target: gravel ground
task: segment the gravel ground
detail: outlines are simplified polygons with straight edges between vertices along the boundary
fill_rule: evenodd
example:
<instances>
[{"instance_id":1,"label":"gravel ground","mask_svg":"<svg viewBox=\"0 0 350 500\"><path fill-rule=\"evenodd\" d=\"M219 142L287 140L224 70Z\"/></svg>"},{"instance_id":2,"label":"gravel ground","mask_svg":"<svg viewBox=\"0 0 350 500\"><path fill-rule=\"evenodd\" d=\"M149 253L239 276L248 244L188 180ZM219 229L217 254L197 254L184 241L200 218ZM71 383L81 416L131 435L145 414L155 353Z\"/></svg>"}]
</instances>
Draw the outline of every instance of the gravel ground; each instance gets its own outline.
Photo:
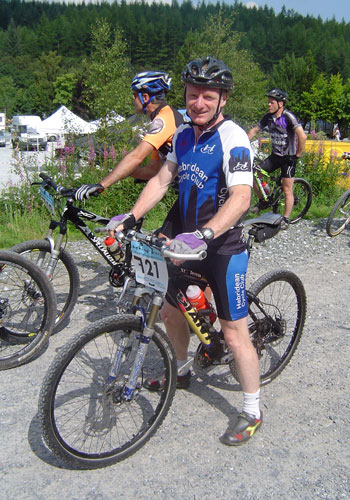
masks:
<instances>
[{"instance_id":1,"label":"gravel ground","mask_svg":"<svg viewBox=\"0 0 350 500\"><path fill-rule=\"evenodd\" d=\"M52 338L45 353L31 364L1 373L0 385L1 389L0 440L1 499L44 499L117 500L141 499L197 500L232 499L247 500L292 499L350 499L349 458L349 400L348 393L350 374L348 302L350 265L348 231L333 239L326 237L325 220L316 222L304 221L256 248L252 254L248 281L252 282L267 271L279 268L288 268L300 276L306 289L308 301L307 319L301 343L289 366L276 380L262 389L263 427L246 446L235 449L222 445L217 438L225 429L231 416L241 409L242 393L195 380L189 391L178 391L165 422L148 444L127 460L105 469L86 471L70 469L46 449L41 439L37 415L37 404L41 381L49 364L62 344L85 325L113 311L113 292L107 283L107 270L85 244L73 244L70 248L77 260L82 281L81 294L68 327Z\"/></svg>"}]
</instances>

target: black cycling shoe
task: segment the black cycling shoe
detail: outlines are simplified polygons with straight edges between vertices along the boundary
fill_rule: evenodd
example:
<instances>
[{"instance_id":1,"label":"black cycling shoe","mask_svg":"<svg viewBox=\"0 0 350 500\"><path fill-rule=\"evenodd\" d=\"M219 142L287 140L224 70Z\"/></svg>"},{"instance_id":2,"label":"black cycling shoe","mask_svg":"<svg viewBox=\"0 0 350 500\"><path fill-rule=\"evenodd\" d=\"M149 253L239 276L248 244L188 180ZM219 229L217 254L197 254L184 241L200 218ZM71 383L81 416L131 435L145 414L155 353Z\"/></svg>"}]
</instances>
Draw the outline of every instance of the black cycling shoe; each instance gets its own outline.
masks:
<instances>
[{"instance_id":1,"label":"black cycling shoe","mask_svg":"<svg viewBox=\"0 0 350 500\"><path fill-rule=\"evenodd\" d=\"M263 416L262 411L259 420L253 417L244 412L242 412L238 417L233 427L234 428L228 428L224 434L220 437L220 441L224 444L231 446L236 446L244 444L249 440L262 425Z\"/></svg>"},{"instance_id":2,"label":"black cycling shoe","mask_svg":"<svg viewBox=\"0 0 350 500\"><path fill-rule=\"evenodd\" d=\"M159 391L163 389L164 387L164 379L146 379L143 385L145 388L151 391ZM186 389L190 386L191 380L191 371L188 371L188 373L182 376L180 375L177 376L177 380L176 387L178 389Z\"/></svg>"}]
</instances>

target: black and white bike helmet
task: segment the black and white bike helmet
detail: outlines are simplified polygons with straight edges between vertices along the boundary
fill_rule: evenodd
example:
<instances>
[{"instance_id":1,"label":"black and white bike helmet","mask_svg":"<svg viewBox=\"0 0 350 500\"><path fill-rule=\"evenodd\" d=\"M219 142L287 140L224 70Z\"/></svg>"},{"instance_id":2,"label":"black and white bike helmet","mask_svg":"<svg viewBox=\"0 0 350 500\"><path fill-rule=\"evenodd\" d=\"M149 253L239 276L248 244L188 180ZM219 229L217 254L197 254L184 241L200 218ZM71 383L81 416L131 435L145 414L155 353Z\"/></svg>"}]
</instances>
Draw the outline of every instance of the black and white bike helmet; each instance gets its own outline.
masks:
<instances>
[{"instance_id":1,"label":"black and white bike helmet","mask_svg":"<svg viewBox=\"0 0 350 500\"><path fill-rule=\"evenodd\" d=\"M231 70L226 65L223 61L214 58L209 56L203 58L199 58L188 63L185 70L181 73L181 79L183 83L187 83L204 86L229 90L233 89L233 79Z\"/></svg>"},{"instance_id":2,"label":"black and white bike helmet","mask_svg":"<svg viewBox=\"0 0 350 500\"><path fill-rule=\"evenodd\" d=\"M284 91L280 89L272 89L265 95L268 97L275 99L275 100L280 102L280 101L284 102L287 100L288 96L288 94Z\"/></svg>"}]
</instances>

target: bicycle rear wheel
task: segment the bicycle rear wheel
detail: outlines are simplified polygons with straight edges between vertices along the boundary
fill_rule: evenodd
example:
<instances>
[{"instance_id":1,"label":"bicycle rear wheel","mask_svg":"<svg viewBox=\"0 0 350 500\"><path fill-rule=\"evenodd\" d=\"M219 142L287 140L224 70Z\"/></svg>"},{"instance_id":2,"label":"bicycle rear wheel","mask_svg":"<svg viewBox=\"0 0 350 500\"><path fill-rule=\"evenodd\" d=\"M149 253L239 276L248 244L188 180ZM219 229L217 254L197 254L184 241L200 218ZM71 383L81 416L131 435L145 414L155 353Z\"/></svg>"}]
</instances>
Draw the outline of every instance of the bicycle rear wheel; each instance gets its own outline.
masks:
<instances>
[{"instance_id":1,"label":"bicycle rear wheel","mask_svg":"<svg viewBox=\"0 0 350 500\"><path fill-rule=\"evenodd\" d=\"M74 260L66 250L61 249L54 272L50 278L56 293L57 307L57 314L55 322L54 332L58 332L66 324L73 309L77 301L80 283L79 272ZM50 247L50 243L46 240L32 240L23 242L11 248L11 250L28 258L39 266L42 270L46 271L51 256Z\"/></svg>"},{"instance_id":2,"label":"bicycle rear wheel","mask_svg":"<svg viewBox=\"0 0 350 500\"><path fill-rule=\"evenodd\" d=\"M293 187L294 201L293 209L289 218L289 223L294 224L298 222L305 216L309 209L311 205L312 201L312 190L311 186L307 180L300 178L295 178ZM285 204L285 196L283 192L279 198L273 208L273 213L279 213L284 214Z\"/></svg>"},{"instance_id":3,"label":"bicycle rear wheel","mask_svg":"<svg viewBox=\"0 0 350 500\"><path fill-rule=\"evenodd\" d=\"M331 237L339 235L346 227L350 221L350 190L347 190L337 201L334 206L327 220L326 227L327 234Z\"/></svg>"},{"instance_id":4,"label":"bicycle rear wheel","mask_svg":"<svg viewBox=\"0 0 350 500\"><path fill-rule=\"evenodd\" d=\"M32 263L20 255L9 251L0 251L0 370L16 367L29 361L39 353L48 340L53 328L56 311L56 305L55 294L52 286L44 273Z\"/></svg>"},{"instance_id":5,"label":"bicycle rear wheel","mask_svg":"<svg viewBox=\"0 0 350 500\"><path fill-rule=\"evenodd\" d=\"M55 454L72 465L89 469L103 467L125 459L146 443L163 421L171 405L175 391L177 370L174 351L165 334L157 327L149 345L133 397L129 400L123 399L122 394L131 372L137 351L140 345L141 320L132 315L121 315L102 320L83 330L65 345L51 365L43 382L39 402L39 415L46 443ZM149 391L143 387L145 378L164 378L164 387L158 392ZM115 364L117 358L121 360L119 373L112 384L109 379L110 370Z\"/></svg>"},{"instance_id":6,"label":"bicycle rear wheel","mask_svg":"<svg viewBox=\"0 0 350 500\"><path fill-rule=\"evenodd\" d=\"M303 329L306 315L306 297L305 290L301 281L294 273L284 270L277 270L265 274L253 285L248 293L249 307L249 316L248 320L251 339L258 353L260 366L260 379L261 385L266 385L278 376L290 361L299 344ZM231 361L230 366L233 375L237 378L237 374L234 361Z\"/></svg>"}]
</instances>

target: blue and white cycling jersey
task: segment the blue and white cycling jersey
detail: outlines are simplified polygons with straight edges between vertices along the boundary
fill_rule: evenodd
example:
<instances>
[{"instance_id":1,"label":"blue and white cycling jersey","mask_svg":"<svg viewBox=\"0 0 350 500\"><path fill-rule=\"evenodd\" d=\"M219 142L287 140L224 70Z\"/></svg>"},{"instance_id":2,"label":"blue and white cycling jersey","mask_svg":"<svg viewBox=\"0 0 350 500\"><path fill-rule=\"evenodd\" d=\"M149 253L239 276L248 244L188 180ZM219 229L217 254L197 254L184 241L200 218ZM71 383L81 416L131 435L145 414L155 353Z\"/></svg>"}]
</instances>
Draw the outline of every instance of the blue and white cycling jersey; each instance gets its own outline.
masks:
<instances>
[{"instance_id":1,"label":"blue and white cycling jersey","mask_svg":"<svg viewBox=\"0 0 350 500\"><path fill-rule=\"evenodd\" d=\"M181 125L175 133L173 140L173 150L168 154L167 158L178 165L180 213L182 232L190 232L201 227L216 214L228 197L228 188L237 185L253 185L253 176L252 165L253 155L248 137L244 130L231 120L225 119L216 126L209 130L202 133L196 143L194 128L188 124ZM210 248L215 247L215 251L224 254L241 252L245 246L241 224L238 224L221 236L210 243Z\"/></svg>"}]
</instances>

